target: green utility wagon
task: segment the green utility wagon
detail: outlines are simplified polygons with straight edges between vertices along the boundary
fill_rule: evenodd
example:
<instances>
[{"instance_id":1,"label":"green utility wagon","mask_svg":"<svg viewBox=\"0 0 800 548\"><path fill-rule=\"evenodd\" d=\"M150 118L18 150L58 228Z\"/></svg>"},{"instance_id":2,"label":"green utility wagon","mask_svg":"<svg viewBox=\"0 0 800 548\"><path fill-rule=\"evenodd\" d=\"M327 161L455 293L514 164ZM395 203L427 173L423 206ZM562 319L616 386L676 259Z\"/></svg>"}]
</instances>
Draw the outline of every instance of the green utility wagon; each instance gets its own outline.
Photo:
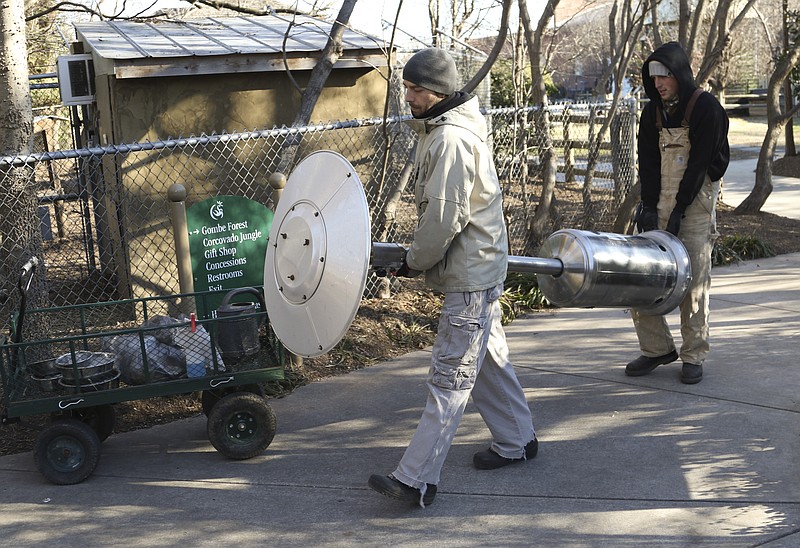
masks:
<instances>
[{"instance_id":1,"label":"green utility wagon","mask_svg":"<svg viewBox=\"0 0 800 548\"><path fill-rule=\"evenodd\" d=\"M224 315L208 308L221 300L220 291L213 291L26 310L26 297L39 260L33 258L23 267L19 282L20 306L11 323L11 337L0 336L0 372L3 394L2 424L18 421L29 415L50 415L49 423L38 435L34 451L35 465L45 478L55 484L76 484L91 476L99 461L102 443L113 431L115 419L114 404L140 399L198 392L206 415L208 438L218 451L231 459L247 459L262 453L270 444L276 432L276 418L265 398L264 384L282 380L289 356L272 331L259 288L239 289L236 296L258 295L258 303L239 303ZM234 333L246 338L238 341L222 340Z\"/></svg>"}]
</instances>

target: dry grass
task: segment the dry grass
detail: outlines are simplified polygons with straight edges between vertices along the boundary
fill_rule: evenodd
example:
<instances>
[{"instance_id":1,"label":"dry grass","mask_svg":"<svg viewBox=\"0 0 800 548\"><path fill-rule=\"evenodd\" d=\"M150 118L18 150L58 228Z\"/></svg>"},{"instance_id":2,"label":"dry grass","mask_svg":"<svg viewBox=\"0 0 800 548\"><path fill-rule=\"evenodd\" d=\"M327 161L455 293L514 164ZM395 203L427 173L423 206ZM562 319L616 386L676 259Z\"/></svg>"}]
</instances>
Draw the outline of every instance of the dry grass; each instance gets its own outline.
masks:
<instances>
[{"instance_id":1,"label":"dry grass","mask_svg":"<svg viewBox=\"0 0 800 548\"><path fill-rule=\"evenodd\" d=\"M731 160L737 160L757 157L766 134L767 124L766 116L751 116L746 118L731 117L730 121L728 137L731 148ZM795 119L794 132L796 142L800 141L800 120ZM782 131L776 146L782 150L785 145L785 135Z\"/></svg>"}]
</instances>

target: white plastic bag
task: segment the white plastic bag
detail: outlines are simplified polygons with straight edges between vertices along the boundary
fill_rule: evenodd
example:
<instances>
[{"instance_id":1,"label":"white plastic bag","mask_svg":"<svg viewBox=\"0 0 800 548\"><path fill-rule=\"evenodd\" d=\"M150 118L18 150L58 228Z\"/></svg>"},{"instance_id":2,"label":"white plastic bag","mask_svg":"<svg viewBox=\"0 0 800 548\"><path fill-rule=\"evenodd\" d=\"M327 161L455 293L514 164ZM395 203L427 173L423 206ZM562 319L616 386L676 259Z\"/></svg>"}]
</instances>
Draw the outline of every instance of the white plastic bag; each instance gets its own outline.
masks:
<instances>
[{"instance_id":1,"label":"white plastic bag","mask_svg":"<svg viewBox=\"0 0 800 548\"><path fill-rule=\"evenodd\" d=\"M103 338L103 346L105 350L116 354L116 365L120 373L120 380L128 385L147 384L147 378L144 367L144 356L146 356L148 368L150 375L150 382L156 382L181 378L185 372L185 357L183 351L178 347L166 344L151 335L144 335L141 340L138 334L133 333Z\"/></svg>"},{"instance_id":2,"label":"white plastic bag","mask_svg":"<svg viewBox=\"0 0 800 548\"><path fill-rule=\"evenodd\" d=\"M210 335L201 324L197 323L193 313L189 319L190 325L175 329L174 335L176 345L184 351L187 376L192 377L198 377L214 371L214 363L212 357L212 345ZM226 371L221 355L217 351L217 366L219 371ZM183 314L178 321L184 322L188 320Z\"/></svg>"}]
</instances>

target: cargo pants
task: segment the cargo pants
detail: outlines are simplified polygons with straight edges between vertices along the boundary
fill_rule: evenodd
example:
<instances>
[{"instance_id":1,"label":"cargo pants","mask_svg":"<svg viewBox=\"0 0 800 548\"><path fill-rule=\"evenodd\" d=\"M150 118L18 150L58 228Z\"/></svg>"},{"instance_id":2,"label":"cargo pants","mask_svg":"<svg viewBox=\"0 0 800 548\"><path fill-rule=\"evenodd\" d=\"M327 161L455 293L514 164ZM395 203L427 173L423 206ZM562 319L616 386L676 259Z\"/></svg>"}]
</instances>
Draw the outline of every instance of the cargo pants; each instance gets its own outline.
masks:
<instances>
[{"instance_id":1,"label":"cargo pants","mask_svg":"<svg viewBox=\"0 0 800 548\"><path fill-rule=\"evenodd\" d=\"M446 293L439 321L437 334L432 351L432 361L427 380L428 395L426 406L415 432L397 468L392 474L398 480L421 491L423 496L427 484L438 484L441 470L470 396L492 435L492 450L506 458L521 458L525 456L524 448L535 436L532 416L523 391L509 359L507 343L501 321L501 310L498 300L503 290L502 285L483 291Z\"/></svg>"}]
</instances>

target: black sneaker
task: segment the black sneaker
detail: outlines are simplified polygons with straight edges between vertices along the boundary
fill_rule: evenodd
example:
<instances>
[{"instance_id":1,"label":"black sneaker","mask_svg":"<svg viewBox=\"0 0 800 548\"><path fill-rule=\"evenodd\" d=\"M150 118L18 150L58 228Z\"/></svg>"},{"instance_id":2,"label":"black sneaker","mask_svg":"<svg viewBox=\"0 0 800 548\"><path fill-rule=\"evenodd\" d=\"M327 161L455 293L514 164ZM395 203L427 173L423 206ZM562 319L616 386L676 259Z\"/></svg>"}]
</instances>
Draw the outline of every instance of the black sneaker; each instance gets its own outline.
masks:
<instances>
[{"instance_id":1,"label":"black sneaker","mask_svg":"<svg viewBox=\"0 0 800 548\"><path fill-rule=\"evenodd\" d=\"M477 452L473 457L473 464L478 469L486 470L495 469L534 458L538 452L538 440L535 438L525 446L525 457L515 458L507 458L502 456L490 449Z\"/></svg>"},{"instance_id":2,"label":"black sneaker","mask_svg":"<svg viewBox=\"0 0 800 548\"><path fill-rule=\"evenodd\" d=\"M420 504L420 490L409 486L403 483L391 476L386 476L374 474L370 476L368 483L369 487L382 494L392 498L416 504ZM433 503L437 490L437 486L432 484L426 484L426 491L421 502L423 507Z\"/></svg>"},{"instance_id":3,"label":"black sneaker","mask_svg":"<svg viewBox=\"0 0 800 548\"><path fill-rule=\"evenodd\" d=\"M626 365L625 374L629 376L641 376L646 375L653 371L657 366L670 363L675 361L679 358L676 349L671 352L661 356L653 357L649 357L642 355Z\"/></svg>"},{"instance_id":4,"label":"black sneaker","mask_svg":"<svg viewBox=\"0 0 800 548\"><path fill-rule=\"evenodd\" d=\"M694 384L698 383L702 380L703 376L702 364L696 364L683 362L681 376L681 382L685 384Z\"/></svg>"}]
</instances>

